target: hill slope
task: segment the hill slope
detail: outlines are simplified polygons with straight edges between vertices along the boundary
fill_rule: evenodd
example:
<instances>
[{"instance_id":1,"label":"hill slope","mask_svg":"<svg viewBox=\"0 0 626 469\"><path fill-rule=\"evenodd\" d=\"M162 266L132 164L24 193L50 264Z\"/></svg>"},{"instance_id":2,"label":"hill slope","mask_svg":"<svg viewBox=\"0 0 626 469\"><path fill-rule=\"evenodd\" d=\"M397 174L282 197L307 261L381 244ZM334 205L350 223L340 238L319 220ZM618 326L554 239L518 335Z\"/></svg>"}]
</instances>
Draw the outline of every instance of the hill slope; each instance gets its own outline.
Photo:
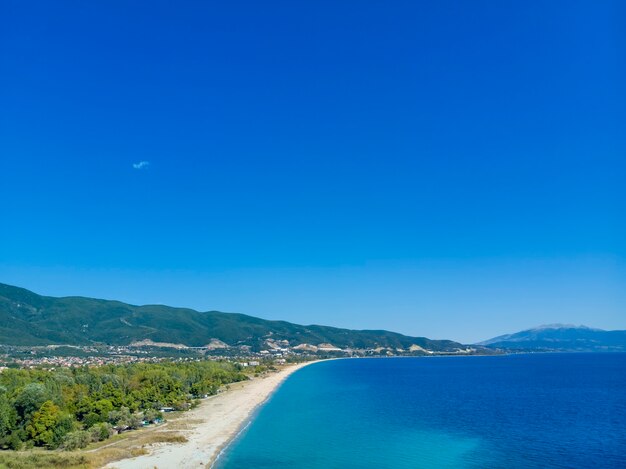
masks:
<instances>
[{"instance_id":1,"label":"hill slope","mask_svg":"<svg viewBox=\"0 0 626 469\"><path fill-rule=\"evenodd\" d=\"M609 331L589 328L584 326L556 325L543 326L511 334L496 337L480 343L480 345L492 348L511 350L547 351L626 351L626 331Z\"/></svg>"},{"instance_id":2,"label":"hill slope","mask_svg":"<svg viewBox=\"0 0 626 469\"><path fill-rule=\"evenodd\" d=\"M136 341L149 340L156 342L178 343L190 346L204 346L215 338L231 346L246 345L258 350L266 339L288 340L291 346L302 344L318 345L328 343L341 348L357 348L362 349L384 347L407 349L413 345L434 351L453 351L466 348L454 341L432 340L421 337L411 337L383 330L378 331L364 330L359 331L316 325L304 326L282 321L270 321L241 314L225 313L215 311L201 312L190 309L156 305L136 306L121 302L81 297L69 297L57 298L38 295L28 290L0 283L0 344L20 345L72 344L79 345L98 344L127 345Z\"/></svg>"}]
</instances>

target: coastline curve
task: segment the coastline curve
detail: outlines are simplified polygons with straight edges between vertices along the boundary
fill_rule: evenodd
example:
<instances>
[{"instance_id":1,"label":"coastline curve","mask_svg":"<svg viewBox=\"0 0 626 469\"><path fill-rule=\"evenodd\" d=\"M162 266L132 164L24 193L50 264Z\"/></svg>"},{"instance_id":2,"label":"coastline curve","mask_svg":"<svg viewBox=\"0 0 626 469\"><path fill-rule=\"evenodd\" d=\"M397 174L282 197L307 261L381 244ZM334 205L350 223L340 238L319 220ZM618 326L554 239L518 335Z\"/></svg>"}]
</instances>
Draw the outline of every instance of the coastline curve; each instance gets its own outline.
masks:
<instances>
[{"instance_id":1,"label":"coastline curve","mask_svg":"<svg viewBox=\"0 0 626 469\"><path fill-rule=\"evenodd\" d=\"M180 469L205 468L213 468L220 456L228 447L252 422L255 412L263 406L289 376L304 367L324 360L315 360L289 366L267 376L239 383L228 391L210 398L203 402L185 416L185 420L193 423L191 428L180 431L187 439L186 443L158 445L146 448L149 452L145 455L114 461L104 467L111 469L162 469L176 467Z\"/></svg>"}]
</instances>

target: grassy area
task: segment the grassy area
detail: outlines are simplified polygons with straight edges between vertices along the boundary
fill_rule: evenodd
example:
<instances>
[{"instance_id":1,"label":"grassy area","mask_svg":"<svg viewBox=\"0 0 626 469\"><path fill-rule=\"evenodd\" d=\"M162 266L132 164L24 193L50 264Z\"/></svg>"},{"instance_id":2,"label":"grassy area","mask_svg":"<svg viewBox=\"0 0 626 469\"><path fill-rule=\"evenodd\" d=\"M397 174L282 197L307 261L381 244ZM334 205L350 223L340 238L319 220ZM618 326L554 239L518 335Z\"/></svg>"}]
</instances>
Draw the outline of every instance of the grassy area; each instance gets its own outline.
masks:
<instances>
[{"instance_id":1,"label":"grassy area","mask_svg":"<svg viewBox=\"0 0 626 469\"><path fill-rule=\"evenodd\" d=\"M161 443L183 443L187 441L185 437L173 431L138 431L123 434L106 441L97 443L86 450L73 452L49 451L36 449L27 451L0 451L0 469L32 469L53 468L76 469L93 469L100 468L111 462L127 458L136 457L147 453L146 446Z\"/></svg>"},{"instance_id":2,"label":"grassy area","mask_svg":"<svg viewBox=\"0 0 626 469\"><path fill-rule=\"evenodd\" d=\"M147 453L146 447L152 445L162 443L183 443L187 441L185 437L175 432L163 431L139 431L137 432L129 432L127 437L106 445L101 446L93 450L89 450L85 453L88 459L88 468L99 468L111 462L128 458L136 457Z\"/></svg>"},{"instance_id":3,"label":"grassy area","mask_svg":"<svg viewBox=\"0 0 626 469\"><path fill-rule=\"evenodd\" d=\"M4 451L0 452L0 469L30 469L53 468L76 469L89 469L96 466L90 465L87 455L78 453L56 452L41 450L33 450L29 451Z\"/></svg>"},{"instance_id":4,"label":"grassy area","mask_svg":"<svg viewBox=\"0 0 626 469\"><path fill-rule=\"evenodd\" d=\"M183 443L187 441L185 437L174 431L167 431L161 427L142 430L134 432L130 432L121 435L117 438L99 443L87 449L83 454L87 456L88 464L87 468L99 468L111 462L128 458L136 457L148 453L146 447L156 444L163 443Z\"/></svg>"}]
</instances>

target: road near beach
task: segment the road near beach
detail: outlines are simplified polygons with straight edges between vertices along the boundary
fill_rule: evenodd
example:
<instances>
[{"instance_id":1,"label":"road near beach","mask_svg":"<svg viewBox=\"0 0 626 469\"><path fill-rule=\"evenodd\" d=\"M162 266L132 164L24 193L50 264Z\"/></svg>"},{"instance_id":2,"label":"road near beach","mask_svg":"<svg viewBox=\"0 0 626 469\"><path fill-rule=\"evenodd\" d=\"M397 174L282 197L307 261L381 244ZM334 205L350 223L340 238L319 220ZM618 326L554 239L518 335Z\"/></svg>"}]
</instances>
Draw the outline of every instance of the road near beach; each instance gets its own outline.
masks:
<instances>
[{"instance_id":1,"label":"road near beach","mask_svg":"<svg viewBox=\"0 0 626 469\"><path fill-rule=\"evenodd\" d=\"M180 469L210 467L220 452L238 432L256 408L266 400L290 374L313 362L308 362L289 366L269 375L233 385L230 390L205 400L196 408L187 413L185 420L194 424L179 432L187 438L187 443L156 445L146 448L150 453L137 457L113 462L105 467L120 469L162 469L175 468ZM162 431L169 431L166 426Z\"/></svg>"}]
</instances>

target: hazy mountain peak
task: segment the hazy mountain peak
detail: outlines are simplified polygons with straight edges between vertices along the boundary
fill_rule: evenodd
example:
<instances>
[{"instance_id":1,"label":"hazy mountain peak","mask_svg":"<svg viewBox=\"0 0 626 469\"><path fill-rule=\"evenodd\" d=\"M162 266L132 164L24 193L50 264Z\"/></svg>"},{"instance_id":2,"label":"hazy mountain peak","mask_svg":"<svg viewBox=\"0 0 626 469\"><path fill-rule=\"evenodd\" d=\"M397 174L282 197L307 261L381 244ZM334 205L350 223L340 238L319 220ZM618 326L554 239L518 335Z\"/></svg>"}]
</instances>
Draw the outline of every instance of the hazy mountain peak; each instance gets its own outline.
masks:
<instances>
[{"instance_id":1,"label":"hazy mountain peak","mask_svg":"<svg viewBox=\"0 0 626 469\"><path fill-rule=\"evenodd\" d=\"M601 329L596 329L583 325L566 324L560 323L556 323L552 324L541 325L527 330L530 331L536 331L556 329L571 329L592 330L599 330Z\"/></svg>"},{"instance_id":2,"label":"hazy mountain peak","mask_svg":"<svg viewBox=\"0 0 626 469\"><path fill-rule=\"evenodd\" d=\"M626 331L609 331L592 328L583 325L561 324L549 324L522 331L493 338L478 344L498 349L529 351L626 351Z\"/></svg>"}]
</instances>

